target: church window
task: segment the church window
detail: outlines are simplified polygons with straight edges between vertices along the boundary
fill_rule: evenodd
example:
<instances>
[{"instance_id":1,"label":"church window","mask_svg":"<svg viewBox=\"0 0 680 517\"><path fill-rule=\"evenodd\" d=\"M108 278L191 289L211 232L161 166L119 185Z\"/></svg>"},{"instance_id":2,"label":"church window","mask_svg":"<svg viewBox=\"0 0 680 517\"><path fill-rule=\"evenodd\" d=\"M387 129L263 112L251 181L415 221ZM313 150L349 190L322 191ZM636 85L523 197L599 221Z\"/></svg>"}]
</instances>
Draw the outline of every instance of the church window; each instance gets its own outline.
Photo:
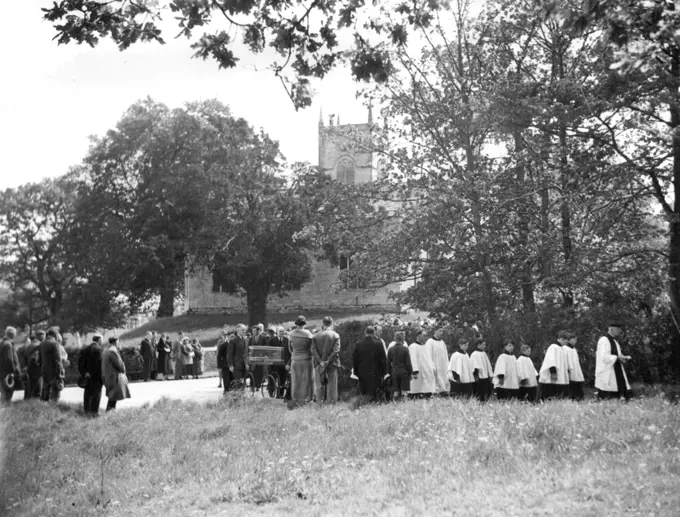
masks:
<instances>
[{"instance_id":1,"label":"church window","mask_svg":"<svg viewBox=\"0 0 680 517\"><path fill-rule=\"evenodd\" d=\"M336 167L336 177L338 181L345 183L355 183L355 165L353 160L349 156L344 156L338 160Z\"/></svg>"}]
</instances>

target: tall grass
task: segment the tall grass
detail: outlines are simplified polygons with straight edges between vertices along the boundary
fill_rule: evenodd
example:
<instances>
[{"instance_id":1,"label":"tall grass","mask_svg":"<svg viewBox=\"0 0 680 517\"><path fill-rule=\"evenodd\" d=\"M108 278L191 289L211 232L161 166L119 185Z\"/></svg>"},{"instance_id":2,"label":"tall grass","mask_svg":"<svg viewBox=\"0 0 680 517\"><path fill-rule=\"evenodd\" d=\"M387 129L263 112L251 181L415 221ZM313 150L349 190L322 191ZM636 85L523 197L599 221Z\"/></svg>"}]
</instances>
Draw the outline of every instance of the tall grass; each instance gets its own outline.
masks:
<instances>
[{"instance_id":1,"label":"tall grass","mask_svg":"<svg viewBox=\"0 0 680 517\"><path fill-rule=\"evenodd\" d=\"M326 515L330 514L467 515L676 515L680 504L680 407L658 397L625 404L556 402L540 406L436 400L354 408L346 404L321 408L309 406L290 411L277 400L248 400L233 396L207 406L164 400L151 407L121 411L92 420L84 419L74 408L22 402L1 411L5 462L0 483L0 513L7 515L206 515L257 514Z\"/></svg>"}]
</instances>

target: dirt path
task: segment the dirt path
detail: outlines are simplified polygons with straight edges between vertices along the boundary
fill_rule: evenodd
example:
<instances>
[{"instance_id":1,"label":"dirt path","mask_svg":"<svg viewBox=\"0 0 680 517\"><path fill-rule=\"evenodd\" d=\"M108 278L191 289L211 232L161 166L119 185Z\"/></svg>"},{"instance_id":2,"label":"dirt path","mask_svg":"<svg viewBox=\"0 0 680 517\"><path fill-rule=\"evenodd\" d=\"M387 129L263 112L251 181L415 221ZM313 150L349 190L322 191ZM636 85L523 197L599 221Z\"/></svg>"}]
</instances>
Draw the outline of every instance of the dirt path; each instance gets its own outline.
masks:
<instances>
[{"instance_id":1,"label":"dirt path","mask_svg":"<svg viewBox=\"0 0 680 517\"><path fill-rule=\"evenodd\" d=\"M130 383L130 390L133 398L118 402L117 408L121 409L139 407L145 404L152 404L164 397L181 400L190 400L202 403L219 400L223 392L222 388L218 388L218 378L213 376L196 379L140 382ZM71 403L83 403L83 389L76 387L66 387L62 392L60 401ZM14 393L13 401L22 400L24 396L23 390ZM106 407L107 399L103 393L100 406L103 411Z\"/></svg>"}]
</instances>

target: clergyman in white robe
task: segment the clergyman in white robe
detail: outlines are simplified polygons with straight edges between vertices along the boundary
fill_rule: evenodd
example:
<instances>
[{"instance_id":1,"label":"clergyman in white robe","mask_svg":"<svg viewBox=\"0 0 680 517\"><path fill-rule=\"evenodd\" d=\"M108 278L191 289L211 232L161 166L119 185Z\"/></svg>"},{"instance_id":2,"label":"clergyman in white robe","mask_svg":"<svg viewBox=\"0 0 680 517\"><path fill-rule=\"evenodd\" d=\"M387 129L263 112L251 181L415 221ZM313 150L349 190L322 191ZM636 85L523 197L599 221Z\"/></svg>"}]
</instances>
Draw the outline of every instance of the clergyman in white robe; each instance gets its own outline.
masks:
<instances>
[{"instance_id":1,"label":"clergyman in white robe","mask_svg":"<svg viewBox=\"0 0 680 517\"><path fill-rule=\"evenodd\" d=\"M607 333L598 340L596 355L595 382L595 387L598 391L598 398L617 398L624 397L629 400L631 394L631 390L623 364L623 362L630 360L630 356L624 356L621 351L620 345L616 338L621 334L620 325L616 322L611 322Z\"/></svg>"},{"instance_id":2,"label":"clergyman in white robe","mask_svg":"<svg viewBox=\"0 0 680 517\"><path fill-rule=\"evenodd\" d=\"M435 374L435 393L449 393L450 389L449 381L447 375L449 363L448 351L446 345L442 339L441 341L441 331L437 330L432 338L428 339L425 346L429 346L429 348L432 355L432 362L434 366Z\"/></svg>"},{"instance_id":3,"label":"clergyman in white robe","mask_svg":"<svg viewBox=\"0 0 680 517\"><path fill-rule=\"evenodd\" d=\"M566 354L563 347L568 343L569 331L559 331L557 341L559 342L551 344L546 352L544 359L539 372L539 383L541 387L541 393L542 399L560 398L568 396L569 381Z\"/></svg>"},{"instance_id":4,"label":"clergyman in white robe","mask_svg":"<svg viewBox=\"0 0 680 517\"><path fill-rule=\"evenodd\" d=\"M435 393L436 387L434 368L431 351L429 346L416 341L409 346L409 350L413 371L416 378L412 378L410 384L410 395L427 395Z\"/></svg>"}]
</instances>

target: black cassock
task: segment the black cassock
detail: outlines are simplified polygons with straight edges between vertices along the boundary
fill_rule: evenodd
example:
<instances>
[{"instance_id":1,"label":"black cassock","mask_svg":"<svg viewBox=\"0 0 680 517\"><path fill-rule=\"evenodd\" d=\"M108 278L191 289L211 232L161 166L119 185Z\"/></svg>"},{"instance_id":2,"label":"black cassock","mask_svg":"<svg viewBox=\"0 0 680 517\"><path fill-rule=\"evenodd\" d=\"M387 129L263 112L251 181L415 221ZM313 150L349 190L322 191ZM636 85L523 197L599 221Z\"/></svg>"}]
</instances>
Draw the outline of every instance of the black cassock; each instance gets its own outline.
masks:
<instances>
[{"instance_id":1,"label":"black cassock","mask_svg":"<svg viewBox=\"0 0 680 517\"><path fill-rule=\"evenodd\" d=\"M383 378L386 372L386 358L384 348L381 341L373 336L366 336L362 341L358 342L355 346L353 354L353 364L354 374L358 377L360 394L367 395L373 399L377 397L377 392L381 387Z\"/></svg>"}]
</instances>

